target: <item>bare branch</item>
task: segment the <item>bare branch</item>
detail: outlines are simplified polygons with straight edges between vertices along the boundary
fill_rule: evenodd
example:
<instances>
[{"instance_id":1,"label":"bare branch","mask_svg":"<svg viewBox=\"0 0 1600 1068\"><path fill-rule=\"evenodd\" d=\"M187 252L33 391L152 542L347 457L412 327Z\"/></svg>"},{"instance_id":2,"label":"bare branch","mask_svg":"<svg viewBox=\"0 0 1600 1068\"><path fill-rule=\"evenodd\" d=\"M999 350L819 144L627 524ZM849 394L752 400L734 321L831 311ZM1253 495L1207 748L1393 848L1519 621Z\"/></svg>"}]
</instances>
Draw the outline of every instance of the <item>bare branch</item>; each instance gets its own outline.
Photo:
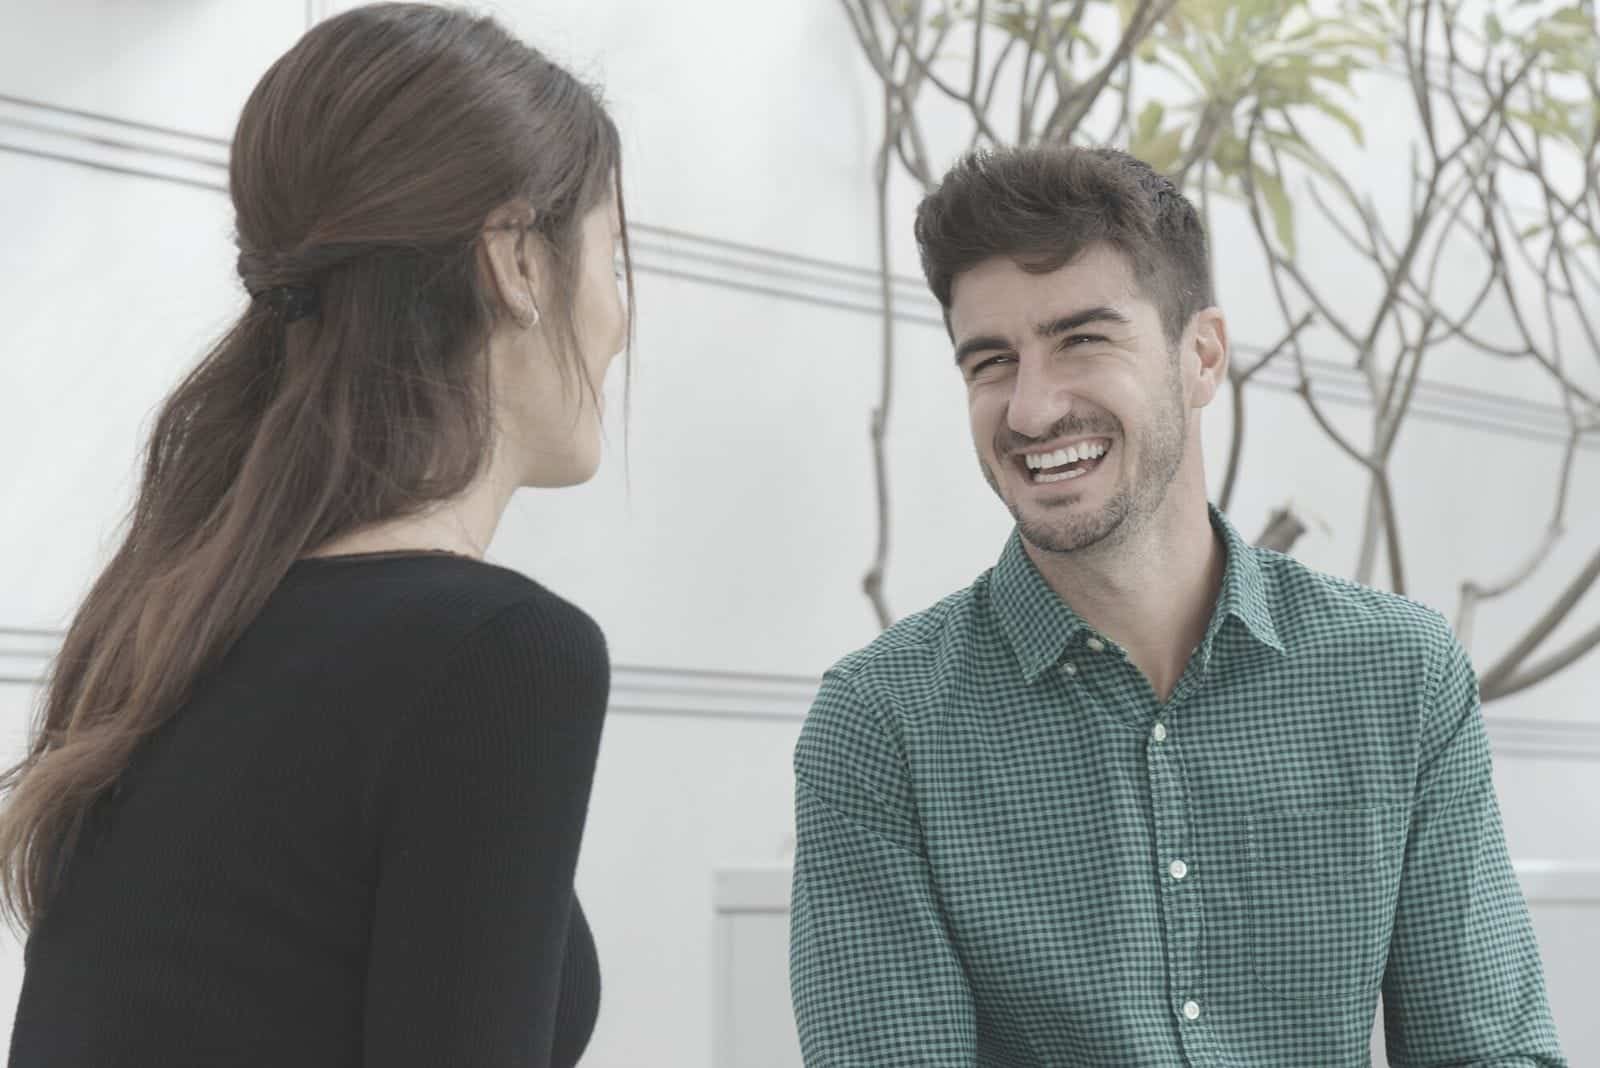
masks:
<instances>
[{"instance_id":1,"label":"bare branch","mask_svg":"<svg viewBox=\"0 0 1600 1068\"><path fill-rule=\"evenodd\" d=\"M1375 451L1381 461L1386 461L1391 454L1402 423L1410 408L1420 376L1420 372L1427 350L1425 343L1419 342L1412 350L1412 358L1409 373L1405 376L1403 389L1397 403L1386 402L1379 418L1379 442ZM1404 362L1403 353L1390 384L1401 379L1399 371ZM1423 333L1428 333L1425 326Z\"/></svg>"},{"instance_id":2,"label":"bare branch","mask_svg":"<svg viewBox=\"0 0 1600 1068\"><path fill-rule=\"evenodd\" d=\"M1057 39L1054 27L1049 16L1050 4L1042 3L1038 7L1037 20L1021 74L1017 144L1033 143L1033 118L1045 77L1052 66ZM1086 8L1087 0L1078 0L1067 24L1076 25ZM1033 64L1036 56L1044 60L1039 75L1030 86ZM1048 52L1040 51L1047 28L1049 32Z\"/></svg>"},{"instance_id":3,"label":"bare branch","mask_svg":"<svg viewBox=\"0 0 1600 1068\"><path fill-rule=\"evenodd\" d=\"M1395 593L1404 594L1406 586L1402 561L1393 493L1387 470L1355 447L1333 426L1314 399L1309 381L1302 367L1302 377L1298 392L1321 429L1344 452L1370 472L1379 498L1386 534L1386 550L1389 560L1392 588Z\"/></svg>"},{"instance_id":4,"label":"bare branch","mask_svg":"<svg viewBox=\"0 0 1600 1068\"><path fill-rule=\"evenodd\" d=\"M1247 383L1251 379L1279 354L1297 342L1299 334L1316 320L1316 315L1309 311L1302 314L1276 342L1247 370L1239 373L1240 382Z\"/></svg>"},{"instance_id":5,"label":"bare branch","mask_svg":"<svg viewBox=\"0 0 1600 1068\"><path fill-rule=\"evenodd\" d=\"M1509 680L1532 652L1570 613L1573 608L1600 577L1600 552L1596 552L1586 565L1546 611L1495 665L1481 676L1481 688L1486 691L1495 691Z\"/></svg>"},{"instance_id":6,"label":"bare branch","mask_svg":"<svg viewBox=\"0 0 1600 1068\"><path fill-rule=\"evenodd\" d=\"M1540 543L1524 562L1509 575L1496 583L1482 584L1469 580L1461 585L1461 598L1457 618L1457 633L1464 644L1469 644L1473 614L1481 602L1505 596L1527 582L1545 562L1566 531L1565 512L1571 486L1576 453L1583 434L1583 429L1573 420L1565 449L1556 491L1554 510Z\"/></svg>"},{"instance_id":7,"label":"bare branch","mask_svg":"<svg viewBox=\"0 0 1600 1068\"><path fill-rule=\"evenodd\" d=\"M1149 33L1151 29L1175 7L1177 0L1138 0L1138 6L1129 20L1115 49L1092 77L1061 97L1045 129L1047 136L1057 143L1067 144L1119 66L1125 63L1138 45Z\"/></svg>"},{"instance_id":8,"label":"bare branch","mask_svg":"<svg viewBox=\"0 0 1600 1068\"><path fill-rule=\"evenodd\" d=\"M990 125L986 115L981 111L976 97L964 93L952 86L932 70L931 64L936 57L936 50L925 57L919 53L903 22L894 18L891 13L890 20L896 36L898 45L903 48L913 69L918 76L926 80L952 100L966 105L972 119L984 136L999 144L1000 138ZM920 10L920 4L911 13L906 21L916 21Z\"/></svg>"},{"instance_id":9,"label":"bare branch","mask_svg":"<svg viewBox=\"0 0 1600 1068\"><path fill-rule=\"evenodd\" d=\"M891 144L898 140L893 87L885 83L883 96L884 141L878 154L876 180L881 316L881 388L879 404L873 411L870 430L874 469L878 538L873 562L863 579L863 589L872 605L881 628L889 627L894 620L883 589L891 536L886 440L893 396L894 372L894 288L890 249L888 204Z\"/></svg>"},{"instance_id":10,"label":"bare branch","mask_svg":"<svg viewBox=\"0 0 1600 1068\"><path fill-rule=\"evenodd\" d=\"M1009 59L1014 48L1018 46L1020 40L1018 36L1013 35L1006 42L992 68L988 82L982 97L981 109L985 115L991 113L994 97L1000 77L1006 68Z\"/></svg>"},{"instance_id":11,"label":"bare branch","mask_svg":"<svg viewBox=\"0 0 1600 1068\"><path fill-rule=\"evenodd\" d=\"M1172 181L1182 189L1186 183L1189 170L1201 160L1209 158L1224 127L1225 112L1208 100L1204 108L1196 133L1189 148L1174 167L1170 176Z\"/></svg>"},{"instance_id":12,"label":"bare branch","mask_svg":"<svg viewBox=\"0 0 1600 1068\"><path fill-rule=\"evenodd\" d=\"M1306 530L1305 524L1288 508L1276 509L1270 516L1267 525L1255 541L1256 546L1278 552L1287 553L1293 545Z\"/></svg>"},{"instance_id":13,"label":"bare branch","mask_svg":"<svg viewBox=\"0 0 1600 1068\"><path fill-rule=\"evenodd\" d=\"M1229 512L1241 462L1245 435L1246 411L1245 381L1243 376L1230 374L1229 380L1232 402L1232 412L1229 450L1225 470L1223 485L1217 507L1224 513Z\"/></svg>"},{"instance_id":14,"label":"bare branch","mask_svg":"<svg viewBox=\"0 0 1600 1068\"><path fill-rule=\"evenodd\" d=\"M1314 318L1313 313L1307 312L1291 327L1285 336L1264 353L1248 370L1242 371L1230 363L1228 375L1233 404L1233 419L1230 434L1230 448L1218 508L1226 513L1230 506L1241 461L1245 426L1245 388L1251 378L1283 351Z\"/></svg>"},{"instance_id":15,"label":"bare branch","mask_svg":"<svg viewBox=\"0 0 1600 1068\"><path fill-rule=\"evenodd\" d=\"M1565 647L1508 678L1495 680L1482 686L1482 700L1488 702L1508 696L1534 686L1567 667L1600 646L1600 625L1596 625L1575 639Z\"/></svg>"},{"instance_id":16,"label":"bare branch","mask_svg":"<svg viewBox=\"0 0 1600 1068\"><path fill-rule=\"evenodd\" d=\"M1305 183L1308 194L1325 219L1338 231L1352 247L1376 263L1383 269L1382 254L1375 242L1364 241L1350 229L1324 200L1315 183L1308 178Z\"/></svg>"},{"instance_id":17,"label":"bare branch","mask_svg":"<svg viewBox=\"0 0 1600 1068\"><path fill-rule=\"evenodd\" d=\"M1347 440L1327 418L1313 397L1306 359L1296 336L1289 339L1299 376L1298 393L1322 430L1338 447L1370 472L1382 506L1392 584L1396 593L1403 593L1406 588L1393 493L1387 471L1382 461L1364 453ZM1270 264L1269 276L1280 311L1286 320L1292 318L1279 271L1280 264L1286 269L1293 264L1279 257L1266 233L1250 167L1245 167L1242 172L1250 218L1262 248L1267 250ZM1246 136L1246 152L1249 159L1260 127L1261 114L1258 109L1253 115Z\"/></svg>"},{"instance_id":18,"label":"bare branch","mask_svg":"<svg viewBox=\"0 0 1600 1068\"><path fill-rule=\"evenodd\" d=\"M978 94L982 70L984 32L987 15L987 0L978 0L974 18L974 42L970 70L969 84L966 96L972 103L974 111L986 114L988 109L980 105Z\"/></svg>"}]
</instances>

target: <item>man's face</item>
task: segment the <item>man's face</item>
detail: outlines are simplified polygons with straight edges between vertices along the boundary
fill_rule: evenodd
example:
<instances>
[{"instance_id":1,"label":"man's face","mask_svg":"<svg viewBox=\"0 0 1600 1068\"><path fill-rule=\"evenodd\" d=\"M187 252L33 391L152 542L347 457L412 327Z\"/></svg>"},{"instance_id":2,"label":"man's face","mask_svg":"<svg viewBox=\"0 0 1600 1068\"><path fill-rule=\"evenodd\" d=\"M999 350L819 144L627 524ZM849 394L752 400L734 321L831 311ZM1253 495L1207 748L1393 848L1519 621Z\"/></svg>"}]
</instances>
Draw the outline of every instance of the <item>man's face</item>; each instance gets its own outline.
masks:
<instances>
[{"instance_id":1,"label":"man's face","mask_svg":"<svg viewBox=\"0 0 1600 1068\"><path fill-rule=\"evenodd\" d=\"M1025 539L1038 549L1065 554L1129 534L1158 511L1189 447L1189 396L1180 360L1166 343L1157 307L1139 291L1129 259L1113 246L1099 243L1062 268L1046 274L1028 273L1007 257L994 257L957 276L952 291L950 319L958 367L968 388L970 423L977 454L986 479L1014 516Z\"/></svg>"}]
</instances>

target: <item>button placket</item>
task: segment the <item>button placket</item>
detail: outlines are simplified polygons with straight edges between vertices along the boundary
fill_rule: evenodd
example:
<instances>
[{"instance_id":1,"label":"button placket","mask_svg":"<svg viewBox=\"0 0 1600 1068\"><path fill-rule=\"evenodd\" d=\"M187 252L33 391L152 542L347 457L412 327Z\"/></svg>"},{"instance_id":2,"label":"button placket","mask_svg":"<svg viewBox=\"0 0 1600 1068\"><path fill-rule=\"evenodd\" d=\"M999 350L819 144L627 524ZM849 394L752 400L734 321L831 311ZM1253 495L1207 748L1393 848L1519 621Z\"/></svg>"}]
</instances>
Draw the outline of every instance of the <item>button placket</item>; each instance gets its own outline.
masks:
<instances>
[{"instance_id":1,"label":"button placket","mask_svg":"<svg viewBox=\"0 0 1600 1068\"><path fill-rule=\"evenodd\" d=\"M1183 1042L1191 1056L1201 1056L1207 1029L1201 1022L1198 993L1204 989L1201 967L1202 896L1193 865L1193 842L1183 781L1181 751L1165 722L1155 722L1148 731L1145 749L1150 781L1156 856L1164 859L1158 882L1170 990L1183 999L1173 1005L1184 1021ZM1180 702L1170 702L1166 714L1170 716Z\"/></svg>"}]
</instances>

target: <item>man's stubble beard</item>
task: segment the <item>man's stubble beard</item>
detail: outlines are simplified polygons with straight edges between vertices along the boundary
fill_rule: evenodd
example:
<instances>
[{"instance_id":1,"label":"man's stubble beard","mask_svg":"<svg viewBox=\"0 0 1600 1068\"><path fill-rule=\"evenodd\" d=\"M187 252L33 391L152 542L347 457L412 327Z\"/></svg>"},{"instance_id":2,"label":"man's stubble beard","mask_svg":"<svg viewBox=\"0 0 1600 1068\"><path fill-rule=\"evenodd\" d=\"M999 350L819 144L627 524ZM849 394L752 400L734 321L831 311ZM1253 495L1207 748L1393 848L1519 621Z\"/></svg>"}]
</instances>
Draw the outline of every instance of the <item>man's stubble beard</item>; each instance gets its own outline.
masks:
<instances>
[{"instance_id":1,"label":"man's stubble beard","mask_svg":"<svg viewBox=\"0 0 1600 1068\"><path fill-rule=\"evenodd\" d=\"M1007 500L989 463L980 457L980 467L987 482L1010 511L1024 540L1041 551L1056 553L1080 552L1091 547L1111 548L1125 540L1159 510L1183 461L1186 432L1182 387L1174 363L1168 380L1169 418L1157 420L1141 435L1139 452L1152 475L1130 484L1131 472L1122 465L1122 481L1102 507L1091 514L1082 514L1078 508L1080 493L1063 498L1047 511L1066 513L1055 518L1025 515L1013 501ZM1127 437L1118 421L1120 449L1126 450Z\"/></svg>"}]
</instances>

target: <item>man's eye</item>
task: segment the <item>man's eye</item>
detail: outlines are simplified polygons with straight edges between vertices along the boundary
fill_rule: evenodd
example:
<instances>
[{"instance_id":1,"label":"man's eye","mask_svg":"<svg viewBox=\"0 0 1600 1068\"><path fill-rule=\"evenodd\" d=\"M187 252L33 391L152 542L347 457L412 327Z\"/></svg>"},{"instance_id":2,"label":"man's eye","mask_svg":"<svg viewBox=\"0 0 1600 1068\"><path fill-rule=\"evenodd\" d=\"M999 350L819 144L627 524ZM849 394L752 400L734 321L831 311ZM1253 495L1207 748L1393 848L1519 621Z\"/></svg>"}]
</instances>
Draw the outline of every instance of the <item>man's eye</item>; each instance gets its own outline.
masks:
<instances>
[{"instance_id":1,"label":"man's eye","mask_svg":"<svg viewBox=\"0 0 1600 1068\"><path fill-rule=\"evenodd\" d=\"M1009 355L994 355L978 361L971 369L971 375L976 376L1014 358Z\"/></svg>"}]
</instances>

